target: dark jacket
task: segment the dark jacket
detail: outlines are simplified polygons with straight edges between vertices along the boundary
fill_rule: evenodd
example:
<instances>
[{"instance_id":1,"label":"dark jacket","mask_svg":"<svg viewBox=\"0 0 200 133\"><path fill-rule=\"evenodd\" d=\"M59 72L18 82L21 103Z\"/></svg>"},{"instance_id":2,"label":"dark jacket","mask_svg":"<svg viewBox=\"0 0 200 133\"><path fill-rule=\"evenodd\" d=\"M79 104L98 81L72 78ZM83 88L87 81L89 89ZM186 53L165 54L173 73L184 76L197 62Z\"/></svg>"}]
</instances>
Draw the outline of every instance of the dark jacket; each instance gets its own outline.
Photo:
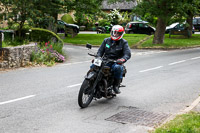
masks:
<instances>
[{"instance_id":1,"label":"dark jacket","mask_svg":"<svg viewBox=\"0 0 200 133\"><path fill-rule=\"evenodd\" d=\"M105 54L105 56L106 56L111 59L120 59L122 58L126 60L126 62L129 58L130 60L131 55L131 51L128 45L128 42L126 40L122 39L121 39L118 41L113 41L110 36L109 38L105 38L99 49L97 53L97 55L101 57Z\"/></svg>"}]
</instances>

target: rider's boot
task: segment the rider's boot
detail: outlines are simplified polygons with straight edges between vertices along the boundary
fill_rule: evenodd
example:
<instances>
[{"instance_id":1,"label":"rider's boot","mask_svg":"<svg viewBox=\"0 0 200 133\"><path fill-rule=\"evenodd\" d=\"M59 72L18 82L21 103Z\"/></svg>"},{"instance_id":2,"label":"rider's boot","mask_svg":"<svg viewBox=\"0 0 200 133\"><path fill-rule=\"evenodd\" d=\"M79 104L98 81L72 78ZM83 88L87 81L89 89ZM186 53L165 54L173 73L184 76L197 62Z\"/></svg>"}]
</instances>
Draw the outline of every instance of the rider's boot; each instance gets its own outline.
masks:
<instances>
[{"instance_id":1,"label":"rider's boot","mask_svg":"<svg viewBox=\"0 0 200 133\"><path fill-rule=\"evenodd\" d=\"M116 94L120 94L122 92L119 90L120 82L121 84L121 79L116 79L115 77L113 84L113 89Z\"/></svg>"}]
</instances>

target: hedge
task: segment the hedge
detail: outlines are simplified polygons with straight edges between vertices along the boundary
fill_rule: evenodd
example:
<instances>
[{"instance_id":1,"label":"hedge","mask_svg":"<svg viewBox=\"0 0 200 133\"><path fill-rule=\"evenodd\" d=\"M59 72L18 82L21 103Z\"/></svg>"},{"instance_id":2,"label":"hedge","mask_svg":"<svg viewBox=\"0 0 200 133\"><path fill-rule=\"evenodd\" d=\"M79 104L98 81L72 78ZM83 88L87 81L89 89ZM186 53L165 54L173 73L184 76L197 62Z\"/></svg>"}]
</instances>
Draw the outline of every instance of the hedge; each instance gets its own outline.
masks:
<instances>
[{"instance_id":1,"label":"hedge","mask_svg":"<svg viewBox=\"0 0 200 133\"><path fill-rule=\"evenodd\" d=\"M36 28L31 28L30 35L32 41L43 42L47 42L51 40L53 41L57 41L62 43L63 44L64 44L63 41L58 35L51 31L46 29Z\"/></svg>"}]
</instances>

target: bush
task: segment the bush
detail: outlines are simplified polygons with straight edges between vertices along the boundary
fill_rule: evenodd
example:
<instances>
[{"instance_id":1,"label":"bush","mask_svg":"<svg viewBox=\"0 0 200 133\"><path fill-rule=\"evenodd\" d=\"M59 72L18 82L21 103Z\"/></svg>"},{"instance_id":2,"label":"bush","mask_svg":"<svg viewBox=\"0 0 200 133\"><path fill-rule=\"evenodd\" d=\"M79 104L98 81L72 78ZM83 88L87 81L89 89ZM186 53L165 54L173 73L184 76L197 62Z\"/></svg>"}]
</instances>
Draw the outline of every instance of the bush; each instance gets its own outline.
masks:
<instances>
[{"instance_id":1,"label":"bush","mask_svg":"<svg viewBox=\"0 0 200 133\"><path fill-rule=\"evenodd\" d=\"M31 28L30 32L29 30L30 34L30 37L32 41L41 42L49 42L47 41L59 42L63 44L63 43L62 39L53 32L46 29L36 28Z\"/></svg>"},{"instance_id":2,"label":"bush","mask_svg":"<svg viewBox=\"0 0 200 133\"><path fill-rule=\"evenodd\" d=\"M2 47L10 47L24 45L29 43L29 40L27 39L22 38L18 37L15 37L14 40L11 38L6 38L2 43Z\"/></svg>"},{"instance_id":3,"label":"bush","mask_svg":"<svg viewBox=\"0 0 200 133\"><path fill-rule=\"evenodd\" d=\"M74 24L75 23L72 17L70 16L72 15L66 14L62 16L61 19L62 20L67 23Z\"/></svg>"},{"instance_id":4,"label":"bush","mask_svg":"<svg viewBox=\"0 0 200 133\"><path fill-rule=\"evenodd\" d=\"M55 62L63 62L65 61L65 57L61 54L63 54L62 50L63 46L61 43L55 43L45 42L47 43L43 43L37 44L36 42L36 48L34 52L32 53L31 57L31 61L37 64L44 64L48 66L51 66L55 64Z\"/></svg>"},{"instance_id":5,"label":"bush","mask_svg":"<svg viewBox=\"0 0 200 133\"><path fill-rule=\"evenodd\" d=\"M112 24L106 19L101 19L103 20L99 20L99 26L105 27L106 26Z\"/></svg>"}]
</instances>

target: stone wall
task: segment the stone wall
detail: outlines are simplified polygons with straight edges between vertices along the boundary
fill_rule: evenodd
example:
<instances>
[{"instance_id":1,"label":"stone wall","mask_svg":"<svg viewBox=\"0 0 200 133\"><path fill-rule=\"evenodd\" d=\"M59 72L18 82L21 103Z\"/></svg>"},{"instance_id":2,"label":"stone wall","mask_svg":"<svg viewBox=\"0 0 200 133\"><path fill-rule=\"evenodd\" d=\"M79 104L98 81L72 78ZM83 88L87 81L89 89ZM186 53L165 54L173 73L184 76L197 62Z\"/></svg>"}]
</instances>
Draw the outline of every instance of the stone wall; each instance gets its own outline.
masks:
<instances>
[{"instance_id":1,"label":"stone wall","mask_svg":"<svg viewBox=\"0 0 200 133\"><path fill-rule=\"evenodd\" d=\"M0 52L0 69L4 69L15 68L23 67L29 65L30 61L31 54L32 52L35 48L35 44L34 43L30 43L32 44L25 45L14 47L8 47L2 48L2 56Z\"/></svg>"}]
</instances>

